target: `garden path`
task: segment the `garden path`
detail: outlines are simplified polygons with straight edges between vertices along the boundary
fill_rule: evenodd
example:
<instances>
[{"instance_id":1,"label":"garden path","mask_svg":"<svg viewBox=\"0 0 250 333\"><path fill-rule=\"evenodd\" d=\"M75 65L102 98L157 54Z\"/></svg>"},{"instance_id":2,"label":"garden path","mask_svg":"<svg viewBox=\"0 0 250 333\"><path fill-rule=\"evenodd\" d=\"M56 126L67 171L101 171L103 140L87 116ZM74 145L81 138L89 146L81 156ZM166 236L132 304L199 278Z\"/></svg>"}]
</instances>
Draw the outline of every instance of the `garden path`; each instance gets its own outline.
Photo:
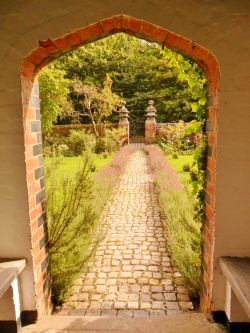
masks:
<instances>
[{"instance_id":1,"label":"garden path","mask_svg":"<svg viewBox=\"0 0 250 333\"><path fill-rule=\"evenodd\" d=\"M100 219L100 227L106 231L106 236L99 244L95 254L89 263L87 272L81 274L71 296L55 314L57 315L102 316L142 317L177 314L192 310L193 307L186 289L183 285L180 273L174 268L167 246L167 240L164 235L164 218L160 213L154 184L149 172L146 155L143 149L137 149L132 156L116 192L110 200Z\"/></svg>"}]
</instances>

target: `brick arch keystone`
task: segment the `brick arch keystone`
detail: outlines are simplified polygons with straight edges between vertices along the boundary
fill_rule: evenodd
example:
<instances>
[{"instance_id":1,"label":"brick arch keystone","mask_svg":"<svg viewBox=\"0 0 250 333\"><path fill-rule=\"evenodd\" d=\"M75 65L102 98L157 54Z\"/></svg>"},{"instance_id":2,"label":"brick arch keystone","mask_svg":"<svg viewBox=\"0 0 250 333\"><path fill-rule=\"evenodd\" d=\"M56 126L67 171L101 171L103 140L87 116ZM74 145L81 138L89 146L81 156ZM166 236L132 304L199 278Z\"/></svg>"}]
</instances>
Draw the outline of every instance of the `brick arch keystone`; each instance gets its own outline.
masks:
<instances>
[{"instance_id":1,"label":"brick arch keystone","mask_svg":"<svg viewBox=\"0 0 250 333\"><path fill-rule=\"evenodd\" d=\"M53 60L79 47L116 33L122 32L152 42L156 42L195 60L205 73L208 81L208 103L207 108L206 131L208 143L205 195L206 217L203 227L203 239L204 243L201 288L201 310L211 312L212 308L211 302L212 292L213 262L215 213L216 158L217 131L218 115L218 91L220 71L217 59L211 52L192 41L151 23L125 15L117 15L79 29L56 39L49 39L39 42L39 46L31 51L23 60L20 71L22 90L22 99L27 183L28 189L30 222L34 276L36 296L36 302L38 314L45 312L49 308L50 290L50 280L48 250L46 246L47 242L46 216L45 205L45 193L43 167L41 125L40 120L38 76L40 70Z\"/></svg>"}]
</instances>

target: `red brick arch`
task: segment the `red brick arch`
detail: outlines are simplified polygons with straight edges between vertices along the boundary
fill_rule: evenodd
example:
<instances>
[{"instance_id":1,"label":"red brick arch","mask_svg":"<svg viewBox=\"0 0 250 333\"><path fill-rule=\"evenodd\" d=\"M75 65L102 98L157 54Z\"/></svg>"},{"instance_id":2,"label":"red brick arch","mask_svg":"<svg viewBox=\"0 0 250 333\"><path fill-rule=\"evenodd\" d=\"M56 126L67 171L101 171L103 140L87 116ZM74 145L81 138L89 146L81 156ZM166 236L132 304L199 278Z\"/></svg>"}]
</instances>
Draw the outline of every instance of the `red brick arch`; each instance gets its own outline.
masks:
<instances>
[{"instance_id":1,"label":"red brick arch","mask_svg":"<svg viewBox=\"0 0 250 333\"><path fill-rule=\"evenodd\" d=\"M41 131L39 101L39 89L37 79L37 75L42 68L55 59L81 46L116 33L123 32L136 37L161 44L195 60L205 73L208 81L208 101L206 125L206 130L208 141L208 148L205 193L206 213L206 220L203 227L203 234L204 244L201 289L201 307L203 311L211 311L212 274L214 237L215 207L216 161L217 126L218 106L218 88L220 73L218 62L213 54L206 49L189 40L170 31L145 21L137 19L124 15L118 15L100 21L53 40L39 41L39 46L23 59L20 72L22 87L22 95L25 141L25 146L27 177L27 181L29 200L30 222L35 285L38 315L45 311L49 303L50 295L50 279L48 261L48 251L46 247L47 238L45 204L44 187Z\"/></svg>"}]
</instances>

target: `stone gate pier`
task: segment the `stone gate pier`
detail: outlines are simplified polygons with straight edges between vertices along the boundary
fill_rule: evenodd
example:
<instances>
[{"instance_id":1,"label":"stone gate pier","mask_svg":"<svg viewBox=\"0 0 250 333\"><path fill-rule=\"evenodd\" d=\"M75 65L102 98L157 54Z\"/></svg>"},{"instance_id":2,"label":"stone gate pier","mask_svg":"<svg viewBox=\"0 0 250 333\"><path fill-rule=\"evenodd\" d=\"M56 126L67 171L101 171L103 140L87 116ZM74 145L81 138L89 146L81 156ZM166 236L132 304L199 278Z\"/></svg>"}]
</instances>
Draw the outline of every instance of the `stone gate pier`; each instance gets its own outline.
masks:
<instances>
[{"instance_id":1,"label":"stone gate pier","mask_svg":"<svg viewBox=\"0 0 250 333\"><path fill-rule=\"evenodd\" d=\"M155 138L156 134L156 119L155 121L156 114L156 110L153 105L154 105L154 101L152 100L151 99L148 103L149 106L148 107L146 110L146 115L145 113L146 118L145 125L145 144L150 144L154 143Z\"/></svg>"}]
</instances>

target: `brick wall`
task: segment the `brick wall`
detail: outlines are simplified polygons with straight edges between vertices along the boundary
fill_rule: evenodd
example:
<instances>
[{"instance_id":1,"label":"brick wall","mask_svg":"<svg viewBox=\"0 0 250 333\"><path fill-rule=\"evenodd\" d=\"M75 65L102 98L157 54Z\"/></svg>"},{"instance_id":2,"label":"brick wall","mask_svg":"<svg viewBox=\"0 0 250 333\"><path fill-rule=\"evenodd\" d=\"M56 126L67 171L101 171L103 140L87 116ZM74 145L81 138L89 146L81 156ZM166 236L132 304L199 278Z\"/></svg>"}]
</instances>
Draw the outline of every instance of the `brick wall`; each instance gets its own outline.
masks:
<instances>
[{"instance_id":1,"label":"brick wall","mask_svg":"<svg viewBox=\"0 0 250 333\"><path fill-rule=\"evenodd\" d=\"M39 117L39 103L37 79L37 75L41 69L54 59L81 46L115 33L123 32L133 36L158 43L181 53L195 60L198 65L203 69L206 74L209 86L208 93L209 106L207 111L206 130L209 145L207 162L206 183L205 189L206 193L206 221L204 225L204 245L201 298L201 306L204 311L211 311L212 272L214 237L214 223L216 171L217 118L218 114L218 87L220 72L217 60L212 53L193 42L151 23L124 15L118 15L92 24L53 40L40 41L40 45L24 58L20 73L22 80L22 91L25 137L25 146L27 177L27 184L29 191L30 224L32 236L32 248L35 279L36 297L37 308L39 313L48 308L50 291L50 281L48 267L48 252L46 246L46 216L45 212L43 166L41 144L41 133Z\"/></svg>"},{"instance_id":2,"label":"brick wall","mask_svg":"<svg viewBox=\"0 0 250 333\"><path fill-rule=\"evenodd\" d=\"M38 313L49 312L51 307L50 300L50 278L49 263L47 243L48 235L47 230L45 204L45 185L43 169L42 141L40 115L39 98L39 86L36 78L32 81L26 77L22 77L22 93L24 120L25 138L25 148L26 170L27 181L29 201L29 211L31 235L33 268L35 285L35 294Z\"/></svg>"},{"instance_id":3,"label":"brick wall","mask_svg":"<svg viewBox=\"0 0 250 333\"><path fill-rule=\"evenodd\" d=\"M57 125L53 126L52 135L67 136L65 137L69 136L71 130L79 130L79 131L83 130L87 132L88 133L94 133L93 126L90 124L79 124L74 125ZM118 128L118 124L99 124L95 127L97 127L97 130L100 136L103 136L105 129L109 129Z\"/></svg>"}]
</instances>

